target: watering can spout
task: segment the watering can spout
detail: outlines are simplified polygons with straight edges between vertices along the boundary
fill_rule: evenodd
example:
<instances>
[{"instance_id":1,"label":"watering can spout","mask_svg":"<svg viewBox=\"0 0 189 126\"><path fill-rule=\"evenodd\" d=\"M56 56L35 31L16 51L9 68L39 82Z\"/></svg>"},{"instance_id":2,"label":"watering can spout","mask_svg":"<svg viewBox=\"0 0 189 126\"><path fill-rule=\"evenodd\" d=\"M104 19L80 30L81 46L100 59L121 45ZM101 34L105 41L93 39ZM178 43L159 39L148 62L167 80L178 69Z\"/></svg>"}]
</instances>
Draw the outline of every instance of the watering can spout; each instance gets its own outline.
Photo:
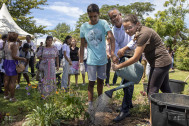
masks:
<instances>
[{"instance_id":1,"label":"watering can spout","mask_svg":"<svg viewBox=\"0 0 189 126\"><path fill-rule=\"evenodd\" d=\"M104 93L110 98L112 98L113 92L115 90L109 90Z\"/></svg>"},{"instance_id":2,"label":"watering can spout","mask_svg":"<svg viewBox=\"0 0 189 126\"><path fill-rule=\"evenodd\" d=\"M126 83L121 85L117 87L107 91L104 93L110 98L112 98L113 92L120 89L131 86L132 85L134 85L134 82L128 82Z\"/></svg>"}]
</instances>

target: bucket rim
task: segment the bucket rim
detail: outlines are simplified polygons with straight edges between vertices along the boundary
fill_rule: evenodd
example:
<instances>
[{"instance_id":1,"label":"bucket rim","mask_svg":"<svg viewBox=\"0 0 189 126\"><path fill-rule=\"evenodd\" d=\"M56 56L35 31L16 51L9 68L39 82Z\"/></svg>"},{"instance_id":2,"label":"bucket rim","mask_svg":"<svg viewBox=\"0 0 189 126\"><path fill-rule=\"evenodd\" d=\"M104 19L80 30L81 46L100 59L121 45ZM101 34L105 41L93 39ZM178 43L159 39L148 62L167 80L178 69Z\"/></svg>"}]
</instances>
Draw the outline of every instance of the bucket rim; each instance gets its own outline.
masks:
<instances>
[{"instance_id":1,"label":"bucket rim","mask_svg":"<svg viewBox=\"0 0 189 126\"><path fill-rule=\"evenodd\" d=\"M169 78L169 82L176 82L182 84L186 84L188 83L180 80L170 79Z\"/></svg>"},{"instance_id":2,"label":"bucket rim","mask_svg":"<svg viewBox=\"0 0 189 126\"><path fill-rule=\"evenodd\" d=\"M149 98L150 98L150 103L152 101L157 103L158 105L163 106L171 106L179 108L182 108L182 110L184 106L184 109L189 109L189 106L185 106L177 104L172 103L171 105L170 103L161 101L154 98L151 96L158 95L166 94L171 95L176 95L174 94L182 96L188 96L189 97L188 95L179 94L173 93L154 93L152 94L151 94Z\"/></svg>"}]
</instances>

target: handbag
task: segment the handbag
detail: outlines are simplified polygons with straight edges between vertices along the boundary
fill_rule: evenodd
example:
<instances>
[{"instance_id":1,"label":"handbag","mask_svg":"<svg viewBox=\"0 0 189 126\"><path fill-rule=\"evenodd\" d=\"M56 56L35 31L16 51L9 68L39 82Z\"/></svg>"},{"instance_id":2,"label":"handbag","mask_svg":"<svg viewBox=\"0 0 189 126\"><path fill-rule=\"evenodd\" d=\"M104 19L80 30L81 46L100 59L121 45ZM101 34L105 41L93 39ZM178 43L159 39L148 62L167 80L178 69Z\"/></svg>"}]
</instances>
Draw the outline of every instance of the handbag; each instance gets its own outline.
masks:
<instances>
[{"instance_id":1,"label":"handbag","mask_svg":"<svg viewBox=\"0 0 189 126\"><path fill-rule=\"evenodd\" d=\"M18 73L20 73L24 71L25 69L25 65L20 63L21 64L18 63L17 65L15 61L16 67L17 74Z\"/></svg>"},{"instance_id":2,"label":"handbag","mask_svg":"<svg viewBox=\"0 0 189 126\"><path fill-rule=\"evenodd\" d=\"M119 69L116 71L116 74L122 78L123 79L125 79L131 82L135 82L133 83L138 84L140 81L143 75L143 73L144 69L142 65L139 61L135 63L126 67ZM123 62L127 60L129 59L125 57L120 61Z\"/></svg>"}]
</instances>

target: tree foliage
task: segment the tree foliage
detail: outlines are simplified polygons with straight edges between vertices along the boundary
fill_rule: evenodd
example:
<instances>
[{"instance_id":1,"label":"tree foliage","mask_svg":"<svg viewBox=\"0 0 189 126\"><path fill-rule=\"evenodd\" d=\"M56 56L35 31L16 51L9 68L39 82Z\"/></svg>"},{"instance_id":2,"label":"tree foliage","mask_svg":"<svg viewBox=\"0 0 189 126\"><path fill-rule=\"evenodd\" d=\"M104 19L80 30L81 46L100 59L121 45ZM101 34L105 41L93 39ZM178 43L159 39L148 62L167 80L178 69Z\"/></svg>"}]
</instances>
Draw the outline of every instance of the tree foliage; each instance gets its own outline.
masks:
<instances>
[{"instance_id":1,"label":"tree foliage","mask_svg":"<svg viewBox=\"0 0 189 126\"><path fill-rule=\"evenodd\" d=\"M71 32L70 26L65 23L60 23L51 31L51 35L54 37L56 37L60 39L61 40L63 40L65 37L66 36Z\"/></svg>"},{"instance_id":2,"label":"tree foliage","mask_svg":"<svg viewBox=\"0 0 189 126\"><path fill-rule=\"evenodd\" d=\"M38 6L41 5L46 5L47 0L1 0L0 3L0 7L5 3L10 13L13 18L13 19L21 28L29 33L33 34L34 33L40 33L45 34L47 31L43 29L47 27L45 26L40 25L38 26L36 25L36 21L32 19L35 17L30 16L31 12L31 9L43 9Z\"/></svg>"},{"instance_id":3,"label":"tree foliage","mask_svg":"<svg viewBox=\"0 0 189 126\"><path fill-rule=\"evenodd\" d=\"M175 46L177 42L182 42L182 40L187 40L186 34L188 34L188 30L187 30L185 21L184 21L186 16L189 12L189 8L188 10L189 5L187 5L187 1L185 0L169 0L164 3L165 8L166 7L168 8L163 11L158 11L155 15L155 19L150 18L146 18L145 22L145 26L146 25L152 28L164 39L166 44L169 46Z\"/></svg>"}]
</instances>

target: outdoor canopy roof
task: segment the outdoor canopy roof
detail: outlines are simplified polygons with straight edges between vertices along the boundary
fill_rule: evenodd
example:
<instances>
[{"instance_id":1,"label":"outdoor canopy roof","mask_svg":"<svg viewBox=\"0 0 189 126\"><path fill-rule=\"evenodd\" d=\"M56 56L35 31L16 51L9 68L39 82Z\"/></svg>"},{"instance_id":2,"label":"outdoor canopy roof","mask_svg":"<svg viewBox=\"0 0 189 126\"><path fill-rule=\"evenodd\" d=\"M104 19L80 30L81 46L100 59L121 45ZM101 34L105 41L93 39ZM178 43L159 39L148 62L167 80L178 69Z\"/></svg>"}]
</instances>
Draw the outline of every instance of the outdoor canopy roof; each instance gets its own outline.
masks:
<instances>
[{"instance_id":1,"label":"outdoor canopy roof","mask_svg":"<svg viewBox=\"0 0 189 126\"><path fill-rule=\"evenodd\" d=\"M22 39L23 37L23 40L26 36L27 35L31 35L32 39L34 36L28 33L19 27L13 19L8 10L4 2L0 11L0 36L3 34L7 34L9 32L15 32L19 34L19 38Z\"/></svg>"}]
</instances>

